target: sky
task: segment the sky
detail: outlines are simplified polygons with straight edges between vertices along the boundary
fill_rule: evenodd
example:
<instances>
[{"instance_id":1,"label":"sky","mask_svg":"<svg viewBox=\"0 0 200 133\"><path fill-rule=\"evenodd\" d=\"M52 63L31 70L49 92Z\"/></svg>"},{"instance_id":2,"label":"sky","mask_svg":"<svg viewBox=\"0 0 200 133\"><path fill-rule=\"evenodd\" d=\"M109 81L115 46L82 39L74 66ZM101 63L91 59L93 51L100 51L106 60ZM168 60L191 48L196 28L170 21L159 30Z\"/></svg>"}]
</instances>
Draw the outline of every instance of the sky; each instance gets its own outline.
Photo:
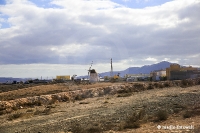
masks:
<instances>
[{"instance_id":1,"label":"sky","mask_svg":"<svg viewBox=\"0 0 200 133\"><path fill-rule=\"evenodd\" d=\"M87 71L93 61L92 68L99 72L106 72L110 71L110 59L113 58L113 67L114 71L123 70L132 67L154 64L163 61L167 61L184 65L200 66L200 0L78 0L74 1L68 0L0 0L0 77L18 77L22 78L29 77L36 78L45 77L56 77L56 75L87 75Z\"/></svg>"}]
</instances>

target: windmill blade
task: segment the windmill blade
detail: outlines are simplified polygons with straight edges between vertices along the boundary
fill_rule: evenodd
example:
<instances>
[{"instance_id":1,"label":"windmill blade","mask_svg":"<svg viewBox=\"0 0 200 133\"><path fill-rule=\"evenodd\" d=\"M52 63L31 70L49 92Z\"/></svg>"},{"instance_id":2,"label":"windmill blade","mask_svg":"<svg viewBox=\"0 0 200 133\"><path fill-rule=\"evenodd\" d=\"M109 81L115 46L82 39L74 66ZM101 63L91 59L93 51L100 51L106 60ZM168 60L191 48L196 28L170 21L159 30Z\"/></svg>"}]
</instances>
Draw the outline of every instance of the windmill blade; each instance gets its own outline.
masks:
<instances>
[{"instance_id":1,"label":"windmill blade","mask_svg":"<svg viewBox=\"0 0 200 133\"><path fill-rule=\"evenodd\" d=\"M92 60L91 67L90 65L89 69L90 71L93 63L93 62Z\"/></svg>"}]
</instances>

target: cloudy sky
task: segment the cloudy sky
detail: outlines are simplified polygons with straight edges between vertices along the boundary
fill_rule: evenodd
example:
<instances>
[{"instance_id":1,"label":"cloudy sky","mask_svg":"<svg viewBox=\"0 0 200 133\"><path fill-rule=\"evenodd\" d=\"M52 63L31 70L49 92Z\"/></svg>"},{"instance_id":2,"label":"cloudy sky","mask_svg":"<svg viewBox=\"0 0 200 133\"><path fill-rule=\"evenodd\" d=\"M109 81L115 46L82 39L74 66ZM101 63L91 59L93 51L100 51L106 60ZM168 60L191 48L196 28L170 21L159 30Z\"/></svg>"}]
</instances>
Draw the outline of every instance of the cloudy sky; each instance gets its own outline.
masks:
<instances>
[{"instance_id":1,"label":"cloudy sky","mask_svg":"<svg viewBox=\"0 0 200 133\"><path fill-rule=\"evenodd\" d=\"M166 61L187 65L200 66L200 0L74 0L76 1L68 0L0 0L0 77L31 77L35 78L44 77L54 77L57 75L86 75L92 61L93 61L93 68L100 72L110 71L110 58L113 58L113 64L114 70L123 70L129 67L147 65L157 63L165 60Z\"/></svg>"}]
</instances>

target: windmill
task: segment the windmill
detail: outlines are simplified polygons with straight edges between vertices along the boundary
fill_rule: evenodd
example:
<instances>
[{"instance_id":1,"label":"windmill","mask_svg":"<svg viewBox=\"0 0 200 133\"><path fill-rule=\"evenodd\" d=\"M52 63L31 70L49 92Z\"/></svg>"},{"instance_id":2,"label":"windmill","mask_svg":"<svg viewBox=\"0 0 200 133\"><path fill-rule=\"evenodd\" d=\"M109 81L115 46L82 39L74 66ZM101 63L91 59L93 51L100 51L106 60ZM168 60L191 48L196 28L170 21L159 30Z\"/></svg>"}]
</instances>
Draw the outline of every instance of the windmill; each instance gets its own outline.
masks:
<instances>
[{"instance_id":1,"label":"windmill","mask_svg":"<svg viewBox=\"0 0 200 133\"><path fill-rule=\"evenodd\" d=\"M89 81L89 77L92 65L93 65L93 60L88 70L88 79Z\"/></svg>"}]
</instances>

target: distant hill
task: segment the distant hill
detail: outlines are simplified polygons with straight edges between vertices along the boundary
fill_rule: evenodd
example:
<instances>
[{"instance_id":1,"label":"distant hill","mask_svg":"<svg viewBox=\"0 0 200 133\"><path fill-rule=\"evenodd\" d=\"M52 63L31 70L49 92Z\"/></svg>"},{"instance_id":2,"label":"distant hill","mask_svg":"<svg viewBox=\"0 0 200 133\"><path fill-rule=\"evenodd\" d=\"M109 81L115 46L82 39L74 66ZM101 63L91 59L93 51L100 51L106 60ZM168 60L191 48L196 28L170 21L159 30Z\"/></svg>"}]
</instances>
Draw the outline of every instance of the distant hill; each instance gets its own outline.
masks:
<instances>
[{"instance_id":1,"label":"distant hill","mask_svg":"<svg viewBox=\"0 0 200 133\"><path fill-rule=\"evenodd\" d=\"M151 65L147 65L140 67L130 67L125 70L121 71L114 71L113 73L114 75L120 73L121 78L122 77L127 74L138 74L142 73L144 74L148 74L152 71L156 70L165 69L171 66L169 65L173 63L171 63L166 61L162 61L162 62L155 64ZM110 72L102 72L104 73L100 73L98 74L102 77L106 76L110 76ZM85 78L83 77L87 78L87 76L81 76L78 78Z\"/></svg>"},{"instance_id":2,"label":"distant hill","mask_svg":"<svg viewBox=\"0 0 200 133\"><path fill-rule=\"evenodd\" d=\"M138 74L142 73L144 74L148 74L152 71L163 69L166 69L168 66L169 68L171 63L166 61L164 61L156 64L151 65L147 65L140 67L131 67L125 70L121 71L115 71L114 74L120 73L120 76L123 76L127 74ZM105 73L100 73L100 74L102 77L107 76L111 75L110 74L110 72L103 72Z\"/></svg>"},{"instance_id":3,"label":"distant hill","mask_svg":"<svg viewBox=\"0 0 200 133\"><path fill-rule=\"evenodd\" d=\"M14 81L23 81L27 80L22 78L18 78L6 77L0 77L0 83L7 83L5 82L12 83Z\"/></svg>"}]
</instances>

